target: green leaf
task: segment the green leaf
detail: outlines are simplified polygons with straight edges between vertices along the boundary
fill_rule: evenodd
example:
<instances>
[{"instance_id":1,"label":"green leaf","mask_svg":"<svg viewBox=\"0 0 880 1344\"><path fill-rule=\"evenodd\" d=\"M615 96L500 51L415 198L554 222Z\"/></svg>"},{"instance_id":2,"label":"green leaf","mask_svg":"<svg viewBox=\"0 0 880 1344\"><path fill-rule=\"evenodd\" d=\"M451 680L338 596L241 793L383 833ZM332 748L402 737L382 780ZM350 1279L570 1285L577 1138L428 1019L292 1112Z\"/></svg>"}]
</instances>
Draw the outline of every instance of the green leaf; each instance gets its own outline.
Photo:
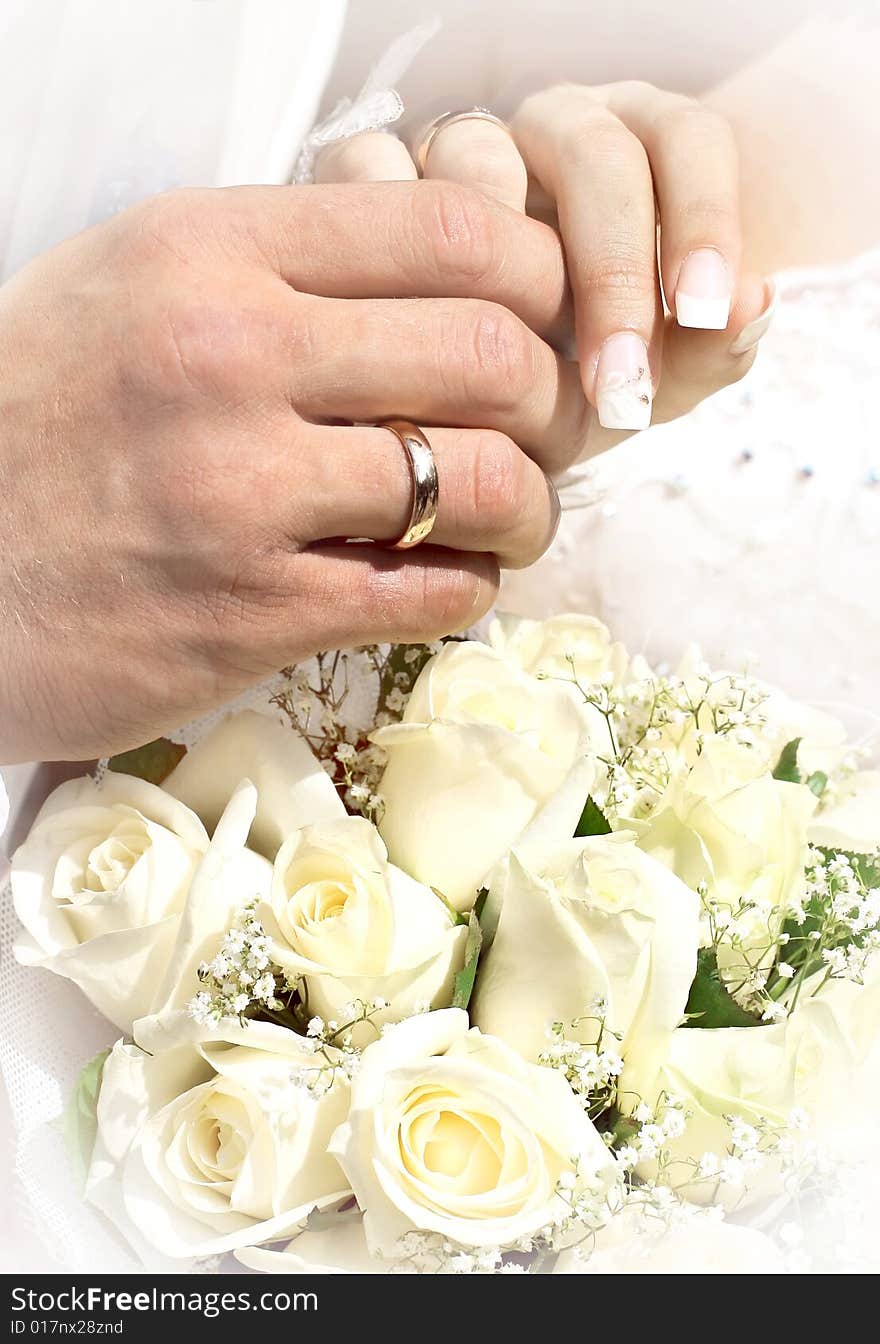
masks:
<instances>
[{"instance_id":1,"label":"green leaf","mask_svg":"<svg viewBox=\"0 0 880 1344\"><path fill-rule=\"evenodd\" d=\"M108 1048L95 1056L83 1069L79 1075L62 1117L65 1146L78 1184L84 1190L97 1134L96 1110L105 1062L110 1053Z\"/></svg>"},{"instance_id":2,"label":"green leaf","mask_svg":"<svg viewBox=\"0 0 880 1344\"><path fill-rule=\"evenodd\" d=\"M867 890L871 891L880 888L880 863L875 854L849 853L845 856L850 860L859 878Z\"/></svg>"},{"instance_id":3,"label":"green leaf","mask_svg":"<svg viewBox=\"0 0 880 1344\"><path fill-rule=\"evenodd\" d=\"M607 819L592 797L588 796L574 834L575 838L582 838L610 834L612 829Z\"/></svg>"},{"instance_id":4,"label":"green leaf","mask_svg":"<svg viewBox=\"0 0 880 1344\"><path fill-rule=\"evenodd\" d=\"M638 1121L629 1116L621 1114L615 1111L612 1116L611 1132L614 1138L614 1146L619 1147L631 1143L638 1134L641 1127Z\"/></svg>"},{"instance_id":5,"label":"green leaf","mask_svg":"<svg viewBox=\"0 0 880 1344\"><path fill-rule=\"evenodd\" d=\"M448 915L453 926L467 925L469 921L467 916L457 910L447 899L439 889L435 887L431 887L432 891L444 907Z\"/></svg>"},{"instance_id":6,"label":"green leaf","mask_svg":"<svg viewBox=\"0 0 880 1344\"><path fill-rule=\"evenodd\" d=\"M722 980L718 969L715 948L699 949L696 973L686 1006L685 1027L694 1028L750 1027L762 1025L760 1019L742 1008L729 993Z\"/></svg>"},{"instance_id":7,"label":"green leaf","mask_svg":"<svg viewBox=\"0 0 880 1344\"><path fill-rule=\"evenodd\" d=\"M817 798L821 798L828 784L828 775L822 771L816 771L809 776L806 781L806 785Z\"/></svg>"},{"instance_id":8,"label":"green leaf","mask_svg":"<svg viewBox=\"0 0 880 1344\"><path fill-rule=\"evenodd\" d=\"M109 760L108 767L112 771L131 775L156 785L161 785L179 763L188 750L184 745L172 742L164 737L140 747L113 757Z\"/></svg>"},{"instance_id":9,"label":"green leaf","mask_svg":"<svg viewBox=\"0 0 880 1344\"><path fill-rule=\"evenodd\" d=\"M491 947L496 935L501 915L502 902L499 887L494 890L484 888L479 891L475 907L478 911L478 915L482 936L481 956Z\"/></svg>"},{"instance_id":10,"label":"green leaf","mask_svg":"<svg viewBox=\"0 0 880 1344\"><path fill-rule=\"evenodd\" d=\"M480 918L486 899L487 894L484 889L480 894L469 916L464 965L455 977L453 996L451 1006L456 1008L467 1009L473 991L483 940L483 932L480 922Z\"/></svg>"},{"instance_id":11,"label":"green leaf","mask_svg":"<svg viewBox=\"0 0 880 1344\"><path fill-rule=\"evenodd\" d=\"M802 738L796 738L785 745L782 751L778 762L773 772L773 777L780 781L798 784L802 783L802 776L798 767L797 758Z\"/></svg>"}]
</instances>

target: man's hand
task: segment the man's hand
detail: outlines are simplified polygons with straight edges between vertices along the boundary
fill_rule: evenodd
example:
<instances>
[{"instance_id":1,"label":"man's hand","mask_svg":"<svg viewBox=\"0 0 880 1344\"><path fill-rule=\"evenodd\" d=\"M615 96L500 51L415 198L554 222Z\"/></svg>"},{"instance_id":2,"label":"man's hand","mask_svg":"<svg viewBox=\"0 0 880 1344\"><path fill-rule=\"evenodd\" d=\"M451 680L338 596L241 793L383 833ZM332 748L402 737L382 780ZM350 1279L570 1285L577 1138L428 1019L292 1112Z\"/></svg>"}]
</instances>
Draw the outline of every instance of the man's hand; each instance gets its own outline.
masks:
<instances>
[{"instance_id":1,"label":"man's hand","mask_svg":"<svg viewBox=\"0 0 880 1344\"><path fill-rule=\"evenodd\" d=\"M387 639L416 641L465 627L486 611L496 592L499 565L527 565L543 551L555 531L559 503L543 472L564 466L581 452L588 410L576 372L548 343L567 321L568 295L561 245L552 230L457 184L410 184L184 191L149 201L42 256L0 290L0 480L6 523L0 584L0 760L88 757L130 747L228 699L265 674L323 648ZM442 493L431 543L404 554L374 544L344 545L343 538L396 539L407 525L412 491L405 455L390 431L361 425L401 415L430 428Z\"/></svg>"}]
</instances>

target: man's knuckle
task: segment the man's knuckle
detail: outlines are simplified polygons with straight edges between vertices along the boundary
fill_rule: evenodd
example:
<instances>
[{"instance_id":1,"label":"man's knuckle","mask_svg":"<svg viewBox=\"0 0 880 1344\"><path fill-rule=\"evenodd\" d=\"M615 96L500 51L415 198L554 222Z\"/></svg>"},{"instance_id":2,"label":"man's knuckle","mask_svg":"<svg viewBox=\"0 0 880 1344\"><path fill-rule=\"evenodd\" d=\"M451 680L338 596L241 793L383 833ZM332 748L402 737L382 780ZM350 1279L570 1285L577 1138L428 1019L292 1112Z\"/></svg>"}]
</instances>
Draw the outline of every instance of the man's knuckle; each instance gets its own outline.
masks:
<instances>
[{"instance_id":1,"label":"man's knuckle","mask_svg":"<svg viewBox=\"0 0 880 1344\"><path fill-rule=\"evenodd\" d=\"M180 441L175 452L169 455L163 467L156 467L155 486L161 511L180 537L198 534L201 541L231 534L230 520L239 516L242 480L235 462L228 460L206 436L196 427L181 427Z\"/></svg>"},{"instance_id":2,"label":"man's knuckle","mask_svg":"<svg viewBox=\"0 0 880 1344\"><path fill-rule=\"evenodd\" d=\"M527 460L514 442L503 434L490 431L476 432L472 458L470 492L474 516L491 536L498 537L519 525L529 505L529 490Z\"/></svg>"},{"instance_id":3,"label":"man's knuckle","mask_svg":"<svg viewBox=\"0 0 880 1344\"><path fill-rule=\"evenodd\" d=\"M170 257L174 262L186 262L198 240L204 236L207 224L214 216L214 194L207 189L179 188L151 197L120 217L125 226L126 241L135 254L147 260L156 260Z\"/></svg>"},{"instance_id":4,"label":"man's knuckle","mask_svg":"<svg viewBox=\"0 0 880 1344\"><path fill-rule=\"evenodd\" d=\"M536 376L534 340L525 324L511 312L501 306L487 303L478 306L472 317L472 328L464 356L472 368L475 385L472 390L482 405L495 410L513 410L533 388Z\"/></svg>"},{"instance_id":5,"label":"man's knuckle","mask_svg":"<svg viewBox=\"0 0 880 1344\"><path fill-rule=\"evenodd\" d=\"M416 193L416 227L423 235L431 251L437 271L441 276L476 284L483 282L492 272L496 263L496 227L490 202L474 190L456 183L422 183L423 189Z\"/></svg>"},{"instance_id":6,"label":"man's knuckle","mask_svg":"<svg viewBox=\"0 0 880 1344\"><path fill-rule=\"evenodd\" d=\"M226 403L248 395L251 389L249 349L249 315L220 299L194 298L168 305L147 328L147 339L153 344L155 360L163 386L182 387L186 392Z\"/></svg>"},{"instance_id":7,"label":"man's knuckle","mask_svg":"<svg viewBox=\"0 0 880 1344\"><path fill-rule=\"evenodd\" d=\"M419 571L418 584L420 607L429 626L424 633L428 636L442 634L457 630L468 624L473 615L481 588L480 578L469 569L463 567L435 568L426 565Z\"/></svg>"}]
</instances>

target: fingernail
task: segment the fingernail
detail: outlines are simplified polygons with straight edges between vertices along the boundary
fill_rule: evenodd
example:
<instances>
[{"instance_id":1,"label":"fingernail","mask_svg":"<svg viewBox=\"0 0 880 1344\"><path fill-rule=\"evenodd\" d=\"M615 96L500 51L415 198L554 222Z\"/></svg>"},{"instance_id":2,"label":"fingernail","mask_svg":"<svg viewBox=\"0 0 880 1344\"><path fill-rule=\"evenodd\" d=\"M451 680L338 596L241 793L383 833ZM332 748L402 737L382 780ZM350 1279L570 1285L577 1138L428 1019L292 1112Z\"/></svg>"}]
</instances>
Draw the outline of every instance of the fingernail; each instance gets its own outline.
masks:
<instances>
[{"instance_id":1,"label":"fingernail","mask_svg":"<svg viewBox=\"0 0 880 1344\"><path fill-rule=\"evenodd\" d=\"M730 354L736 356L742 355L752 350L766 333L772 321L778 305L778 293L772 281L766 281L765 288L770 296L762 313L742 329L729 348Z\"/></svg>"},{"instance_id":2,"label":"fingernail","mask_svg":"<svg viewBox=\"0 0 880 1344\"><path fill-rule=\"evenodd\" d=\"M601 348L598 361L596 380L596 400L599 422L605 429L642 430L650 426L653 392L647 348L643 340L631 332L619 332L607 339Z\"/></svg>"},{"instance_id":3,"label":"fingernail","mask_svg":"<svg viewBox=\"0 0 880 1344\"><path fill-rule=\"evenodd\" d=\"M723 330L728 324L731 301L731 285L729 272L722 255L710 247L692 251L684 260L679 274L675 297L675 312L678 326L711 330Z\"/></svg>"}]
</instances>

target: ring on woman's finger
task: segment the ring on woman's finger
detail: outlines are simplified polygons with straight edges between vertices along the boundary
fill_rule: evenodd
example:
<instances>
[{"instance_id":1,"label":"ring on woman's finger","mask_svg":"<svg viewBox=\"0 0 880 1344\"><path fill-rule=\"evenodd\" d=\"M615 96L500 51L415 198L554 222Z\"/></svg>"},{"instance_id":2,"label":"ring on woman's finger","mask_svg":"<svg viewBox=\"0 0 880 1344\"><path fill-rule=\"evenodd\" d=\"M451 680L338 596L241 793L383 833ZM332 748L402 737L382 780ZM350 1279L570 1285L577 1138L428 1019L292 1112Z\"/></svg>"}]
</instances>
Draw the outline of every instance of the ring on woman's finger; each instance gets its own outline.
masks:
<instances>
[{"instance_id":1,"label":"ring on woman's finger","mask_svg":"<svg viewBox=\"0 0 880 1344\"><path fill-rule=\"evenodd\" d=\"M485 121L497 126L510 135L510 130L505 122L487 109L479 107L464 110L450 111L435 118L424 130L414 152L414 158L420 173L424 175L428 154L431 146L439 131L458 122L472 120Z\"/></svg>"},{"instance_id":2,"label":"ring on woman's finger","mask_svg":"<svg viewBox=\"0 0 880 1344\"><path fill-rule=\"evenodd\" d=\"M437 516L439 493L439 482L433 453L428 438L418 426L404 419L391 419L380 423L378 427L387 429L395 435L403 448L407 459L412 483L412 505L408 525L397 541L388 544L391 549L403 550L412 548L425 541L433 529Z\"/></svg>"}]
</instances>

